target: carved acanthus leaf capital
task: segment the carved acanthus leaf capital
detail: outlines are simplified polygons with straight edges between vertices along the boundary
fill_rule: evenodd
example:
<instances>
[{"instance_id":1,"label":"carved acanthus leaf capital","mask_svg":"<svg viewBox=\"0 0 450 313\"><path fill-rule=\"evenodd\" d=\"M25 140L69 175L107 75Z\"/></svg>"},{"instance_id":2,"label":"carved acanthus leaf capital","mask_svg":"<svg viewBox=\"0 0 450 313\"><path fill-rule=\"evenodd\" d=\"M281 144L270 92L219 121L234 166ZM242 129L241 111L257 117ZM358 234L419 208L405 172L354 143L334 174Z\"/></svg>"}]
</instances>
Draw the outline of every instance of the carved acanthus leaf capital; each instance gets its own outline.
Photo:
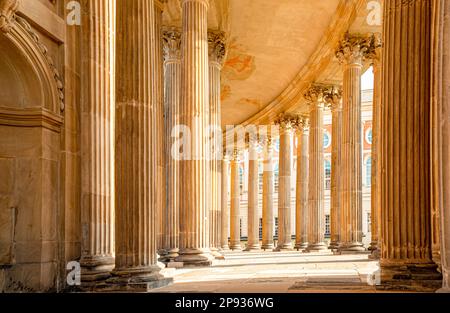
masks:
<instances>
[{"instance_id":1,"label":"carved acanthus leaf capital","mask_svg":"<svg viewBox=\"0 0 450 313\"><path fill-rule=\"evenodd\" d=\"M9 33L10 32L15 19L15 13L17 10L19 6L19 0L0 0L0 30L5 33Z\"/></svg>"},{"instance_id":2,"label":"carved acanthus leaf capital","mask_svg":"<svg viewBox=\"0 0 450 313\"><path fill-rule=\"evenodd\" d=\"M308 116L304 115L299 117L299 123L298 130L304 132L304 131L308 131L310 127L310 120Z\"/></svg>"},{"instance_id":3,"label":"carved acanthus leaf capital","mask_svg":"<svg viewBox=\"0 0 450 313\"><path fill-rule=\"evenodd\" d=\"M174 60L180 60L181 58L181 31L177 28L166 28L168 29L163 29L163 39L164 59L165 61Z\"/></svg>"},{"instance_id":4,"label":"carved acanthus leaf capital","mask_svg":"<svg viewBox=\"0 0 450 313\"><path fill-rule=\"evenodd\" d=\"M381 47L381 43L374 34L367 35L353 34L346 33L344 37L341 41L339 46L336 52L336 56L341 64L357 64L362 65L363 61L371 58L379 47Z\"/></svg>"},{"instance_id":5,"label":"carved acanthus leaf capital","mask_svg":"<svg viewBox=\"0 0 450 313\"><path fill-rule=\"evenodd\" d=\"M309 87L309 88L304 95L305 99L313 105L324 107L330 107L334 104L339 102L342 97L342 90L338 87L332 85L314 84Z\"/></svg>"},{"instance_id":6,"label":"carved acanthus leaf capital","mask_svg":"<svg viewBox=\"0 0 450 313\"><path fill-rule=\"evenodd\" d=\"M298 116L290 114L280 114L278 118L275 122L275 124L279 126L282 132L294 131L295 130L299 127L301 118Z\"/></svg>"},{"instance_id":7,"label":"carved acanthus leaf capital","mask_svg":"<svg viewBox=\"0 0 450 313\"><path fill-rule=\"evenodd\" d=\"M216 31L209 31L208 33L209 53L209 57L210 61L219 62L217 63L222 64L224 60L226 52L226 39L225 34L224 32Z\"/></svg>"}]
</instances>

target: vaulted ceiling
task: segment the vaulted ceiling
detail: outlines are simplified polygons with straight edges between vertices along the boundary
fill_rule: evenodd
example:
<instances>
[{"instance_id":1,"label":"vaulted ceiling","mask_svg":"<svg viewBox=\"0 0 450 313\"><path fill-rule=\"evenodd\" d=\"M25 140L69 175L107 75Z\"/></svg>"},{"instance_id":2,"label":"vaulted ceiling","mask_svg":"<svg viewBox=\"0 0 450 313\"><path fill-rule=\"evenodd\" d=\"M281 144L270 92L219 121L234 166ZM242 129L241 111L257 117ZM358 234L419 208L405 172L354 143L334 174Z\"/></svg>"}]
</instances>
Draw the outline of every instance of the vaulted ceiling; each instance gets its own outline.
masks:
<instances>
[{"instance_id":1,"label":"vaulted ceiling","mask_svg":"<svg viewBox=\"0 0 450 313\"><path fill-rule=\"evenodd\" d=\"M230 125L271 122L281 112L293 112L300 113L307 109L302 95L312 82L339 83L342 78L341 70L334 56L335 49L346 31L362 33L381 32L381 26L369 26L366 21L368 0L212 0L211 4L208 23L210 29L225 31L227 38L227 55L222 71L221 97L222 101L222 125ZM169 0L164 19L165 25L181 26L181 8L178 0Z\"/></svg>"}]
</instances>

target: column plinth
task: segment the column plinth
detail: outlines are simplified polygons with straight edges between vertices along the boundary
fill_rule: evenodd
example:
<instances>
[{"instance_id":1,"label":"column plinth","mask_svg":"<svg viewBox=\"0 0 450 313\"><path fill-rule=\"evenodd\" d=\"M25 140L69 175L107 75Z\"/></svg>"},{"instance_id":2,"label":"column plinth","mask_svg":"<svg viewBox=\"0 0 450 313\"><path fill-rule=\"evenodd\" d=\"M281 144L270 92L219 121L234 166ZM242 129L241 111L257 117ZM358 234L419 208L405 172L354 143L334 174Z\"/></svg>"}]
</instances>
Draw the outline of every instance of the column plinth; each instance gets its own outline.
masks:
<instances>
[{"instance_id":1,"label":"column plinth","mask_svg":"<svg viewBox=\"0 0 450 313\"><path fill-rule=\"evenodd\" d=\"M298 145L297 146L297 176L296 181L297 185L296 192L296 234L295 249L299 251L305 250L308 246L308 235L307 231L308 227L308 191L309 169L309 119L305 117L302 117L296 133Z\"/></svg>"},{"instance_id":2,"label":"column plinth","mask_svg":"<svg viewBox=\"0 0 450 313\"><path fill-rule=\"evenodd\" d=\"M268 137L265 141L264 151L263 182L263 192L262 225L262 244L261 248L265 250L274 250L274 244L273 236L274 226L274 180L273 152L273 142L272 138Z\"/></svg>"},{"instance_id":3,"label":"column plinth","mask_svg":"<svg viewBox=\"0 0 450 313\"><path fill-rule=\"evenodd\" d=\"M116 101L116 151L115 155L116 225L116 249L115 268L107 282L110 289L124 291L144 291L166 285L173 280L162 276L157 261L157 241L159 226L159 219L157 206L159 189L160 152L157 148L157 138L163 136L160 125L161 107L158 102L162 96L162 78L161 74L162 60L158 57L161 44L159 24L161 9L158 3L152 0L133 1L117 0L117 14Z\"/></svg>"},{"instance_id":4,"label":"column plinth","mask_svg":"<svg viewBox=\"0 0 450 313\"><path fill-rule=\"evenodd\" d=\"M293 136L295 129L298 124L298 119L294 117L286 115L282 115L276 122L280 128L280 141L279 164L278 215L278 242L275 251L293 250L292 242L291 227L291 181L293 145Z\"/></svg>"}]
</instances>

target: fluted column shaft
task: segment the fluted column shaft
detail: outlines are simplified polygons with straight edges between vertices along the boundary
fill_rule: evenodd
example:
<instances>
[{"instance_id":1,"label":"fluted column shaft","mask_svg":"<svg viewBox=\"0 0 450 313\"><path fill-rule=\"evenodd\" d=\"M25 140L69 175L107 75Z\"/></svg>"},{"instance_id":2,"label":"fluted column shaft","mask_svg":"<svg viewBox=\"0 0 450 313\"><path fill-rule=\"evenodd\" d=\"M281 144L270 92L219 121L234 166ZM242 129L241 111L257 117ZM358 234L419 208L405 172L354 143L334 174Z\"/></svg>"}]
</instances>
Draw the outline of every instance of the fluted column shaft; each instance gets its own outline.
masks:
<instances>
[{"instance_id":1,"label":"fluted column shaft","mask_svg":"<svg viewBox=\"0 0 450 313\"><path fill-rule=\"evenodd\" d=\"M342 136L342 191L342 200L341 204L342 208L341 223L341 251L363 251L362 238L362 154L361 117L361 85L362 63L363 59L362 52L362 44L357 40L347 39L344 44L346 45L339 56L344 69L343 86L343 120L344 120Z\"/></svg>"},{"instance_id":2,"label":"fluted column shaft","mask_svg":"<svg viewBox=\"0 0 450 313\"><path fill-rule=\"evenodd\" d=\"M259 180L259 172L258 174L259 164L257 146L257 142L249 142L249 162L248 185L248 241L246 250L248 251L260 249L259 234L259 219L258 210Z\"/></svg>"},{"instance_id":3,"label":"fluted column shaft","mask_svg":"<svg viewBox=\"0 0 450 313\"><path fill-rule=\"evenodd\" d=\"M310 129L309 152L309 168L308 201L308 216L309 220L308 225L308 244L307 251L325 250L326 246L324 242L325 223L324 208L324 169L323 140L324 136L323 117L324 104L319 100L310 104L311 108L310 113Z\"/></svg>"},{"instance_id":4,"label":"fluted column shaft","mask_svg":"<svg viewBox=\"0 0 450 313\"><path fill-rule=\"evenodd\" d=\"M163 136L158 125L159 111L160 107L158 103L161 97L159 64L160 32L157 26L155 5L160 4L152 0L133 1L117 0L117 13L116 104L116 152L115 156L116 224L116 266L113 273L116 277L110 281L123 285L142 286L144 288L160 286L163 282L157 262L157 236L158 224L157 204L159 188L158 183L158 151L156 138Z\"/></svg>"},{"instance_id":5,"label":"fluted column shaft","mask_svg":"<svg viewBox=\"0 0 450 313\"><path fill-rule=\"evenodd\" d=\"M262 249L266 250L270 250L274 248L273 234L274 228L274 178L273 155L273 144L272 139L267 139L265 143L264 151L263 184L263 192L262 225Z\"/></svg>"},{"instance_id":6,"label":"fluted column shaft","mask_svg":"<svg viewBox=\"0 0 450 313\"><path fill-rule=\"evenodd\" d=\"M289 250L293 248L291 234L291 174L292 168L291 168L293 148L292 150L294 128L291 121L282 121L280 124L280 141L279 164L278 211L278 241L276 249L278 251L285 250Z\"/></svg>"},{"instance_id":7,"label":"fluted column shaft","mask_svg":"<svg viewBox=\"0 0 450 313\"><path fill-rule=\"evenodd\" d=\"M187 265L211 265L211 259L209 244L209 209L207 199L207 175L209 171L206 131L206 117L209 111L208 91L209 87L207 22L209 0L182 0L182 42L181 89L181 122L191 130L191 150L192 154L190 160L184 160L180 162L181 170L181 178L183 182L180 186L180 195L184 198L180 205L180 256L176 259Z\"/></svg>"},{"instance_id":8,"label":"fluted column shaft","mask_svg":"<svg viewBox=\"0 0 450 313\"><path fill-rule=\"evenodd\" d=\"M163 32L164 54L165 59L164 66L165 67L164 74L165 81L164 85L165 95L164 107L165 117L165 151L166 203L166 209L163 213L163 227L164 241L163 248L166 253L161 260L167 262L173 261L178 256L179 248L179 208L181 199L179 191L179 187L181 182L179 176L179 163L172 155L172 130L179 124L180 118L181 64L181 52L180 48L181 42L181 33L176 29L168 29Z\"/></svg>"},{"instance_id":9,"label":"fluted column shaft","mask_svg":"<svg viewBox=\"0 0 450 313\"><path fill-rule=\"evenodd\" d=\"M442 108L438 113L440 115L438 120L442 126L441 135L441 152L442 176L442 186L440 191L442 195L442 200L440 216L441 238L441 263L443 278L443 283L441 292L450 292L450 36L450 3L447 1L439 1L440 5L436 13L438 17L440 33L438 38L442 40L442 49L439 55L442 55L440 67L441 69L441 76L437 76L437 83L439 86L439 81L442 76L442 88L439 92L441 95L440 100Z\"/></svg>"},{"instance_id":10,"label":"fluted column shaft","mask_svg":"<svg viewBox=\"0 0 450 313\"><path fill-rule=\"evenodd\" d=\"M308 245L308 238L307 234L308 226L308 191L309 169L309 119L303 118L301 123L298 128L297 133L297 166L296 189L296 238L295 249L300 250L306 249Z\"/></svg>"},{"instance_id":11,"label":"fluted column shaft","mask_svg":"<svg viewBox=\"0 0 450 313\"><path fill-rule=\"evenodd\" d=\"M162 23L163 1L154 1L155 34L156 38L155 47L155 60L154 79L155 88L157 89L155 101L156 109L156 125L157 131L153 134L157 135L155 140L157 151L157 184L158 188L156 200L157 204L158 226L157 247L159 255L166 255L167 253L164 248L165 235L164 230L166 207L166 174L165 141L164 134L165 134L164 101L164 60L163 56Z\"/></svg>"},{"instance_id":12,"label":"fluted column shaft","mask_svg":"<svg viewBox=\"0 0 450 313\"><path fill-rule=\"evenodd\" d=\"M371 156L372 160L371 177L371 243L369 248L372 252L372 258L379 258L379 245L380 223L381 205L380 201L381 191L380 181L381 173L381 166L380 162L381 150L380 138L381 124L381 81L382 77L381 72L381 59L380 52L377 52L372 62L374 77L373 104L372 135L372 151Z\"/></svg>"},{"instance_id":13,"label":"fluted column shaft","mask_svg":"<svg viewBox=\"0 0 450 313\"><path fill-rule=\"evenodd\" d=\"M240 250L242 249L240 241L240 192L239 169L239 165L240 161L238 153L235 153L231 162L231 190L230 223L230 250Z\"/></svg>"},{"instance_id":14,"label":"fluted column shaft","mask_svg":"<svg viewBox=\"0 0 450 313\"><path fill-rule=\"evenodd\" d=\"M381 265L382 281L387 284L394 280L396 284L403 283L409 287L417 280L425 280L429 282L437 278L435 270L436 266L432 261L431 248L431 203L430 192L431 188L430 173L431 166L430 153L431 149L430 122L431 107L430 101L431 1L417 0L412 2L398 1L385 1L384 33L382 95L381 164L381 236ZM407 24L404 18L409 16L414 16ZM400 38L398 34L406 34Z\"/></svg>"},{"instance_id":15,"label":"fluted column shaft","mask_svg":"<svg viewBox=\"0 0 450 313\"><path fill-rule=\"evenodd\" d=\"M221 168L221 157L222 153L221 149L222 145L221 136L221 70L223 60L225 52L224 34L220 32L212 32L208 32L209 54L209 119L210 135L213 139L211 149L211 158L210 165L211 179L209 184L210 190L210 243L211 249L217 258L222 256L216 252L221 246Z\"/></svg>"},{"instance_id":16,"label":"fluted column shaft","mask_svg":"<svg viewBox=\"0 0 450 313\"><path fill-rule=\"evenodd\" d=\"M230 162L227 156L222 160L221 175L221 234L221 247L224 251L229 249L228 241L229 237L229 226L230 216L229 199L229 195L228 190L230 179L229 180L230 174Z\"/></svg>"},{"instance_id":17,"label":"fluted column shaft","mask_svg":"<svg viewBox=\"0 0 450 313\"><path fill-rule=\"evenodd\" d=\"M87 0L83 3L82 44L82 66L83 70L82 81L83 88L81 125L82 169L82 201L82 253L81 264L84 270L82 274L83 281L100 279L108 276L114 264L114 243L113 162L113 131L112 122L114 117L113 94L114 83L110 75L114 67L114 59L111 36L114 30L114 24L111 18L114 14L115 4L113 0Z\"/></svg>"},{"instance_id":18,"label":"fluted column shaft","mask_svg":"<svg viewBox=\"0 0 450 313\"><path fill-rule=\"evenodd\" d=\"M342 114L342 105L340 101L331 107L332 113L332 137L331 174L331 187L330 210L330 224L331 238L330 249L336 249L339 247L341 240L341 218L342 213L341 198L341 190L342 186L341 182L342 174L342 129L343 125Z\"/></svg>"}]
</instances>

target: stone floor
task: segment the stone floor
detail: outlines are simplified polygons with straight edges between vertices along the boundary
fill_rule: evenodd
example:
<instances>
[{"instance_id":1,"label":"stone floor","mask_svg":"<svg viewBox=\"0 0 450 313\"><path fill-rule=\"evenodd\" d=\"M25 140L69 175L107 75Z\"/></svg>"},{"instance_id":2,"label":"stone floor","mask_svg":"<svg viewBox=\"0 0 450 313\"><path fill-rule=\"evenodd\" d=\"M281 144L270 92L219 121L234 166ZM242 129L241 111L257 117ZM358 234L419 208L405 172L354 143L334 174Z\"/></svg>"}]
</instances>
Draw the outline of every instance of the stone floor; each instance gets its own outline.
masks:
<instances>
[{"instance_id":1,"label":"stone floor","mask_svg":"<svg viewBox=\"0 0 450 313\"><path fill-rule=\"evenodd\" d=\"M379 268L379 263L368 259L368 254L350 255L334 255L328 252L303 254L298 252L227 252L224 260L215 260L212 267L204 268L164 269L165 275L173 277L175 284L152 291L156 292L225 293L277 293L320 292L376 292L375 287L378 278Z\"/></svg>"}]
</instances>

